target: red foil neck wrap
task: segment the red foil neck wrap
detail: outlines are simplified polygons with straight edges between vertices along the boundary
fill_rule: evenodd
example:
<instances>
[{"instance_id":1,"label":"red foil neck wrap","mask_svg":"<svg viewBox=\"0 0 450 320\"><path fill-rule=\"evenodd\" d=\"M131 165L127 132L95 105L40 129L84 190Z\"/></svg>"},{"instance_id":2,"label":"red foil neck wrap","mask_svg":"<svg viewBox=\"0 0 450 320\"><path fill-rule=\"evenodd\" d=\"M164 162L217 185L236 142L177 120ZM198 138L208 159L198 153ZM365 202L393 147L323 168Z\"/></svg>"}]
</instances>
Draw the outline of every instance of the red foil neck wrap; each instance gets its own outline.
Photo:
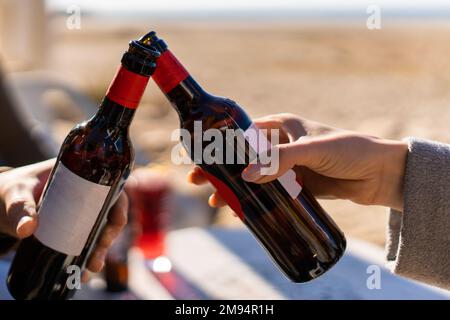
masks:
<instances>
[{"instance_id":1,"label":"red foil neck wrap","mask_svg":"<svg viewBox=\"0 0 450 320\"><path fill-rule=\"evenodd\" d=\"M106 96L111 100L127 108L132 109L136 109L138 106L147 84L149 80L149 77L143 76L132 72L128 70L123 66L120 66L117 73L110 86L107 92Z\"/></svg>"},{"instance_id":2,"label":"red foil neck wrap","mask_svg":"<svg viewBox=\"0 0 450 320\"><path fill-rule=\"evenodd\" d=\"M174 88L182 81L186 79L190 75L187 71L171 52L168 50L163 52L156 62L157 66L155 71L152 77L161 90L165 93L169 92Z\"/></svg>"}]
</instances>

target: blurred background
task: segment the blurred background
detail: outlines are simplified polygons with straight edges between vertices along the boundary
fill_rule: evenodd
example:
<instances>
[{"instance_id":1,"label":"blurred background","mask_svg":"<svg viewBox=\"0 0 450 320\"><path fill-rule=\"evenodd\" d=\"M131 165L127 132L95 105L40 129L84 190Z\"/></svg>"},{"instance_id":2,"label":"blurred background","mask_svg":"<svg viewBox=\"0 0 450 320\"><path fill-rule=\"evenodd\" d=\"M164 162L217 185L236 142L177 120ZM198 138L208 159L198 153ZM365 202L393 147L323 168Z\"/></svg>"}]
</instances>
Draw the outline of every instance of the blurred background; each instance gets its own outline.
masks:
<instances>
[{"instance_id":1,"label":"blurred background","mask_svg":"<svg viewBox=\"0 0 450 320\"><path fill-rule=\"evenodd\" d=\"M335 126L393 139L414 136L450 142L450 58L450 5L448 1L352 0L318 0L311 2L288 0L239 1L177 0L155 1L133 0L119 1L81 0L0 0L0 73L3 89L2 113L21 111L14 119L24 122L24 131L32 133L32 138L42 137L40 150L30 151L29 162L38 153L53 155L72 126L95 112L95 105L99 103L116 71L129 40L137 38L149 30L156 30L188 69L209 92L232 98L244 107L253 118L273 113L290 112ZM171 132L179 126L177 116L154 83L150 82L132 126L132 138L139 155L138 164L158 164L168 174L177 198L175 202L178 227L213 224L229 228L242 228L241 222L234 218L226 208L214 212L205 205L210 189L188 186L184 177L190 166L175 166L170 162ZM321 201L347 235L383 246L387 210L379 207L364 207L343 201ZM24 147L12 134L3 137L0 158L3 163L20 163L23 159L10 159L6 150L17 148L32 150L35 146ZM3 126L12 125L4 118Z\"/></svg>"}]
</instances>

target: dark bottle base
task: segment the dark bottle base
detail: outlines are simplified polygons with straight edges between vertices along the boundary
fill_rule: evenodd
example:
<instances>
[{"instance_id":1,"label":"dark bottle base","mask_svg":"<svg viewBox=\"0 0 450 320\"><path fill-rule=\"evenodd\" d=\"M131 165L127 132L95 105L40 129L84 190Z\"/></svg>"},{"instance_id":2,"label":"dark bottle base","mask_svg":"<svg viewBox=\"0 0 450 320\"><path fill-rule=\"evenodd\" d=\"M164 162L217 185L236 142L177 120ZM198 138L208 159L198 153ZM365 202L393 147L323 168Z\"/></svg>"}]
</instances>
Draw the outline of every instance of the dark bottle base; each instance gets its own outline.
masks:
<instances>
[{"instance_id":1,"label":"dark bottle base","mask_svg":"<svg viewBox=\"0 0 450 320\"><path fill-rule=\"evenodd\" d=\"M73 295L74 294L66 294L57 296L53 296L49 294L46 294L38 293L31 296L15 291L14 292L14 287L16 287L16 285L10 285L10 281L7 281L7 287L10 295L16 300L66 300L70 299Z\"/></svg>"},{"instance_id":2,"label":"dark bottle base","mask_svg":"<svg viewBox=\"0 0 450 320\"><path fill-rule=\"evenodd\" d=\"M294 200L285 195L282 202L284 211L272 204L269 194L277 195L282 189L276 185L267 184L259 187L255 197L261 201L265 201L266 207L272 207L270 214L259 214L256 206L251 206L250 198L240 202L248 204L244 209L243 221L271 258L274 263L290 281L298 283L307 282L321 276L334 266L344 254L346 247L346 240L344 235L338 228L316 200L305 187L298 198Z\"/></svg>"},{"instance_id":3,"label":"dark bottle base","mask_svg":"<svg viewBox=\"0 0 450 320\"><path fill-rule=\"evenodd\" d=\"M345 252L346 248L346 240L347 239L343 238L341 244L341 250L339 253L334 259L329 262L320 264L321 269L321 273L315 273L313 277L311 274L312 270L309 270L296 275L289 275L280 268L280 269L285 276L291 281L295 283L305 283L313 280L322 276L326 273L331 269L332 269L335 264L342 258Z\"/></svg>"},{"instance_id":4,"label":"dark bottle base","mask_svg":"<svg viewBox=\"0 0 450 320\"><path fill-rule=\"evenodd\" d=\"M60 290L51 290L47 289L35 291L31 290L26 290L16 291L15 288L27 289L26 283L25 285L24 282L18 283L18 281L12 280L11 282L10 277L6 280L8 290L11 296L16 300L68 300L72 298L77 290L76 289L70 290L65 286ZM19 274L15 277L27 279L27 276ZM66 281L62 281L63 283ZM62 286L61 284L58 285Z\"/></svg>"},{"instance_id":5,"label":"dark bottle base","mask_svg":"<svg viewBox=\"0 0 450 320\"><path fill-rule=\"evenodd\" d=\"M71 292L66 287L66 282L69 274L65 272L67 266L73 263L74 257L63 254L44 246L33 235L21 242L11 265L7 280L7 286L10 294L17 300L63 300L67 299L71 296ZM32 265L39 265L44 267L34 269L29 267ZM23 250L28 247L31 250Z\"/></svg>"}]
</instances>

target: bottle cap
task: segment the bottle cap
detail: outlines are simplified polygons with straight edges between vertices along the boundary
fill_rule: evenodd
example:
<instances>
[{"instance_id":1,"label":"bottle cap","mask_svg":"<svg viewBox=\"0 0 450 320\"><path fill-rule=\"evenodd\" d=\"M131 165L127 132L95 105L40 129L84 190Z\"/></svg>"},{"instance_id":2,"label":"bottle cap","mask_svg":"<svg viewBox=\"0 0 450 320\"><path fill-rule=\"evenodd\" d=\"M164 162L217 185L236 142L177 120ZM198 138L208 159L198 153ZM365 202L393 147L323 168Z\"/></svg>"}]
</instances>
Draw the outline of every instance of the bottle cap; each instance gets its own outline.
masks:
<instances>
[{"instance_id":1,"label":"bottle cap","mask_svg":"<svg viewBox=\"0 0 450 320\"><path fill-rule=\"evenodd\" d=\"M129 42L129 48L124 54L121 61L124 66L131 71L132 71L144 76L151 76L156 68L156 60L161 56L160 52L151 47L146 46L140 43L139 40L134 40Z\"/></svg>"},{"instance_id":2,"label":"bottle cap","mask_svg":"<svg viewBox=\"0 0 450 320\"><path fill-rule=\"evenodd\" d=\"M143 36L138 40L140 44L146 46L162 53L163 52L167 50L168 48L167 44L161 39L157 36L155 31L150 31L145 35Z\"/></svg>"}]
</instances>

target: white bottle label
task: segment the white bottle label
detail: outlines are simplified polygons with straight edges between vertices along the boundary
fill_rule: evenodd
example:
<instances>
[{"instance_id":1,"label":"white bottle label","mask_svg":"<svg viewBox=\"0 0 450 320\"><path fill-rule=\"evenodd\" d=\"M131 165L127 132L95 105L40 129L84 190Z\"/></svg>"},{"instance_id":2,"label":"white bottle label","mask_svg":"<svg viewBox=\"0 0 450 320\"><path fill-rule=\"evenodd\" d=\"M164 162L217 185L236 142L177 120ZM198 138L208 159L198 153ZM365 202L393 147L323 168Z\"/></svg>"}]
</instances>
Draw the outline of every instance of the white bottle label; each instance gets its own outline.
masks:
<instances>
[{"instance_id":1,"label":"white bottle label","mask_svg":"<svg viewBox=\"0 0 450 320\"><path fill-rule=\"evenodd\" d=\"M35 235L38 240L45 245L64 254L76 256L80 255L90 233L103 206L111 187L97 184L82 178L72 172L60 162L59 162L49 185L38 212L39 218L39 224Z\"/></svg>"},{"instance_id":2,"label":"white bottle label","mask_svg":"<svg viewBox=\"0 0 450 320\"><path fill-rule=\"evenodd\" d=\"M266 151L272 147L271 142L267 138L263 131L259 130L253 123L244 133L244 138L248 141L250 146L259 154ZM297 181L295 172L291 169L285 173L281 176L277 178L280 183L293 199L297 198L300 193L302 189L301 185Z\"/></svg>"}]
</instances>

